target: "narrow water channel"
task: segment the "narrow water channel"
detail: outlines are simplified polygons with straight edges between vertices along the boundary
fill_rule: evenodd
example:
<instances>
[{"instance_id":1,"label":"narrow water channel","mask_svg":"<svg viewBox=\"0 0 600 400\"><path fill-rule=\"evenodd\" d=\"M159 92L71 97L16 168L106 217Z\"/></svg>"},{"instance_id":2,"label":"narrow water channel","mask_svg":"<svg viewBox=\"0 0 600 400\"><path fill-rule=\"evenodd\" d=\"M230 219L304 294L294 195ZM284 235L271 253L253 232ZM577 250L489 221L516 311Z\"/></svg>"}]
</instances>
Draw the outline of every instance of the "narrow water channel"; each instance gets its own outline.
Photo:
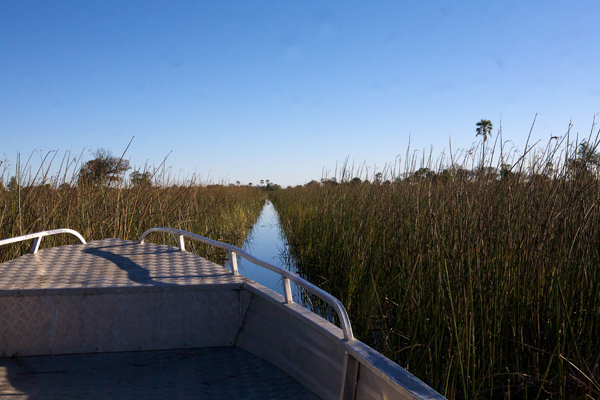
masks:
<instances>
[{"instance_id":1,"label":"narrow water channel","mask_svg":"<svg viewBox=\"0 0 600 400\"><path fill-rule=\"evenodd\" d=\"M251 229L244 245L242 249L259 259L284 269L286 269L296 272L294 266L287 262L281 255L287 251L287 244L285 236L280 227L279 217L272 203L267 200L256 223ZM283 295L282 279L280 275L264 268L253 264L239 257L238 260L238 269L241 274L282 295ZM298 290L296 286L292 281L292 292L294 296L294 300L297 302Z\"/></svg>"}]
</instances>

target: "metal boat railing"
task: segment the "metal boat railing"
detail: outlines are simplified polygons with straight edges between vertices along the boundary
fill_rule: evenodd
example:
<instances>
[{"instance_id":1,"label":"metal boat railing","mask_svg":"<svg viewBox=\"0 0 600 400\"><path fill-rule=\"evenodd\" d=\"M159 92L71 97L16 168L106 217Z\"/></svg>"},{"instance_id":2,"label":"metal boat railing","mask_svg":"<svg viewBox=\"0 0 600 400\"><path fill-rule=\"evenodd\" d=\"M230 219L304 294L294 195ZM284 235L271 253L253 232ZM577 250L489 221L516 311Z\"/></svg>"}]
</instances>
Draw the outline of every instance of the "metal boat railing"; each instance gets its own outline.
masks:
<instances>
[{"instance_id":1,"label":"metal boat railing","mask_svg":"<svg viewBox=\"0 0 600 400\"><path fill-rule=\"evenodd\" d=\"M307 281L298 275L290 271L278 267L260 260L247 253L238 247L203 237L183 230L169 228L157 227L148 230L143 233L139 239L139 243L143 244L147 236L154 232L172 233L178 236L179 250L185 251L184 237L186 237L230 252L232 264L232 273L238 276L237 255L238 255L256 265L260 266L276 273L282 276L284 296L287 304L294 303L291 289L290 280L327 303L336 311L344 336L344 340L349 341L355 340L348 315L342 303L335 297Z\"/></svg>"},{"instance_id":2,"label":"metal boat railing","mask_svg":"<svg viewBox=\"0 0 600 400\"><path fill-rule=\"evenodd\" d=\"M290 280L327 303L334 309L339 319L344 336L344 340L349 341L355 340L348 315L344 307L340 301L333 296L294 273L263 261L256 258L235 246L220 242L185 231L177 229L159 227L148 229L143 233L139 239L139 243L143 244L147 236L154 232L172 233L178 236L179 250L185 251L184 237L186 237L230 252L232 264L232 274L238 275L237 257L238 255L256 265L260 266L276 273L282 276L284 296L286 304L290 304L294 303L291 289ZM0 240L0 246L27 240L35 239L30 254L35 254L39 249L43 237L57 234L66 233L76 236L83 245L87 243L83 237L76 231L69 229L54 229L20 236L12 238L4 239Z\"/></svg>"},{"instance_id":3,"label":"metal boat railing","mask_svg":"<svg viewBox=\"0 0 600 400\"><path fill-rule=\"evenodd\" d=\"M35 239L30 253L35 254L39 249L41 243L42 237L47 236L58 234L65 233L71 234L77 237L82 244L86 244L85 239L76 231L69 229L55 229L53 230L44 231L20 236L7 239L0 240L0 246L6 245L12 243L33 239Z\"/></svg>"}]
</instances>

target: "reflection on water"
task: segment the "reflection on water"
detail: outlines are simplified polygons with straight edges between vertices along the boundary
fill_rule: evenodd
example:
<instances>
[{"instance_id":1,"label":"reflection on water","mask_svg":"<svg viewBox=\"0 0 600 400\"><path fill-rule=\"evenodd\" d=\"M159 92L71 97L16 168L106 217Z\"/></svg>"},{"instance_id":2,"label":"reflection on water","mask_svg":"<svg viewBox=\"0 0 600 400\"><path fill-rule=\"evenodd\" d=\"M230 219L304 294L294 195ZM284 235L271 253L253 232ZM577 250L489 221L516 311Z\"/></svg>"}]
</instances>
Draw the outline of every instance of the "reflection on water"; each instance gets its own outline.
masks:
<instances>
[{"instance_id":1,"label":"reflection on water","mask_svg":"<svg viewBox=\"0 0 600 400\"><path fill-rule=\"evenodd\" d=\"M280 228L280 223L278 215L271 202L267 200L259 218L252 228L244 245L243 250L261 260L279 267L283 269L287 269L296 272L293 263L289 262L282 255L287 251L287 243L284 235ZM238 257L238 267L240 274L245 276L278 293L283 295L282 279L280 275ZM292 292L294 295L294 300L298 302L298 289L292 281Z\"/></svg>"}]
</instances>

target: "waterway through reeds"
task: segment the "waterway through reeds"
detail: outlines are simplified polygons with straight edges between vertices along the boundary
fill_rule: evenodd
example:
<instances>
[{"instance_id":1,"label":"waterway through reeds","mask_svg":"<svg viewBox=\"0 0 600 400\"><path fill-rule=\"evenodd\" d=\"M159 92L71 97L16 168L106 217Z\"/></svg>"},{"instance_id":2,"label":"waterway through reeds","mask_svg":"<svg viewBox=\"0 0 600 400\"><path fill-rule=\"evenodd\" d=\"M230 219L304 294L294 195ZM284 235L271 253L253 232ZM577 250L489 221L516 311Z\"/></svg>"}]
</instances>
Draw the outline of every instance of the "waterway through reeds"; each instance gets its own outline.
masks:
<instances>
[{"instance_id":1,"label":"waterway through reeds","mask_svg":"<svg viewBox=\"0 0 600 400\"><path fill-rule=\"evenodd\" d=\"M286 256L288 247L286 238L280 227L280 222L279 217L272 203L268 200L266 200L259 218L250 230L243 246L243 250L261 260L281 268L296 272L295 264L294 260ZM264 286L282 295L283 295L282 277L276 273L238 257L238 267L240 274L251 279ZM296 285L292 282L292 292L294 297L294 301L298 302L299 291Z\"/></svg>"}]
</instances>

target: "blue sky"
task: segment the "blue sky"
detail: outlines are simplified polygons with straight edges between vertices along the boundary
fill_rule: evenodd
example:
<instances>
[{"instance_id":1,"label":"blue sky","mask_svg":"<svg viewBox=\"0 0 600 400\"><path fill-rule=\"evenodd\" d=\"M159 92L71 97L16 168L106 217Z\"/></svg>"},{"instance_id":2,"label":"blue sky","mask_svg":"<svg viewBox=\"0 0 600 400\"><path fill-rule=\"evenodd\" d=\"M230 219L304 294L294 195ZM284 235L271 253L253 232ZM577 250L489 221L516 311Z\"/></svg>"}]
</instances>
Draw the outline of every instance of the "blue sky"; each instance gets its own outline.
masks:
<instances>
[{"instance_id":1,"label":"blue sky","mask_svg":"<svg viewBox=\"0 0 600 400\"><path fill-rule=\"evenodd\" d=\"M133 165L159 165L168 154L167 164L175 177L196 173L204 179L252 182L269 179L286 186L321 178L323 171L331 173L346 159L378 169L407 153L408 148L438 154L447 149L450 137L453 149L470 147L476 141L474 124L483 118L494 122L493 139L502 118L503 138L522 150L533 119L538 114L532 138L546 143L552 135L564 135L571 120L574 134L589 135L594 114L600 111L600 30L597 19L600 14L600 2L512 1L494 2L472 1L255 1L58 1L7 0L0 2L0 151L14 170L17 151L26 159L33 151L35 161L50 151L81 153L89 160L92 151L102 146L119 156L136 135L126 155Z\"/></svg>"}]
</instances>

